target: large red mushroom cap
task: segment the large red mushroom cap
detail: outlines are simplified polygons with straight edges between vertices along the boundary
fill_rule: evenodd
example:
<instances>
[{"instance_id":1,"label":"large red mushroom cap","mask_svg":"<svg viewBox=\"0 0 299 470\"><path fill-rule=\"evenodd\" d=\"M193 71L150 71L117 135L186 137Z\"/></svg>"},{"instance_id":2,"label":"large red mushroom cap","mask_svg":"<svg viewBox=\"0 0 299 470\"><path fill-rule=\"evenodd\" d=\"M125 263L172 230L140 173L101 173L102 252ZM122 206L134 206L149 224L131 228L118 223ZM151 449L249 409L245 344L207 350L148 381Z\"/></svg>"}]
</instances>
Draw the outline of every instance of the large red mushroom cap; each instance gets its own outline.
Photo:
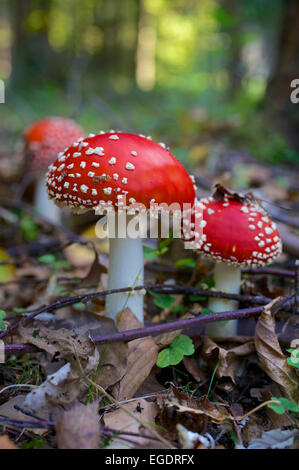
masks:
<instances>
[{"instance_id":1,"label":"large red mushroom cap","mask_svg":"<svg viewBox=\"0 0 299 470\"><path fill-rule=\"evenodd\" d=\"M121 132L111 132L91 135L87 138L78 140L62 153L50 167L47 177L47 184L49 196L59 205L67 205L76 210L82 210L95 209L102 205L111 205L116 209L122 206L121 200L125 197L127 206L136 203L141 203L148 209L154 204L166 204L179 203L182 209L183 203L193 205L195 198L195 193L193 181L179 161L165 148L164 144L159 144L144 136Z\"/></svg>"},{"instance_id":2,"label":"large red mushroom cap","mask_svg":"<svg viewBox=\"0 0 299 470\"><path fill-rule=\"evenodd\" d=\"M24 132L26 151L30 158L30 166L33 171L39 171L45 169L54 161L58 154L80 137L84 135L83 129L73 121L69 119L60 117L50 117L38 121L30 125Z\"/></svg>"},{"instance_id":3,"label":"large red mushroom cap","mask_svg":"<svg viewBox=\"0 0 299 470\"><path fill-rule=\"evenodd\" d=\"M271 217L261 206L258 202L251 197L242 196L230 193L219 186L220 191L216 191L214 197L206 198L196 202L194 207L195 213L199 215L202 232L199 249L207 256L217 261L233 265L254 266L263 266L272 263L274 259L278 257L281 252L282 246L281 239L276 224L272 221Z\"/></svg>"}]
</instances>

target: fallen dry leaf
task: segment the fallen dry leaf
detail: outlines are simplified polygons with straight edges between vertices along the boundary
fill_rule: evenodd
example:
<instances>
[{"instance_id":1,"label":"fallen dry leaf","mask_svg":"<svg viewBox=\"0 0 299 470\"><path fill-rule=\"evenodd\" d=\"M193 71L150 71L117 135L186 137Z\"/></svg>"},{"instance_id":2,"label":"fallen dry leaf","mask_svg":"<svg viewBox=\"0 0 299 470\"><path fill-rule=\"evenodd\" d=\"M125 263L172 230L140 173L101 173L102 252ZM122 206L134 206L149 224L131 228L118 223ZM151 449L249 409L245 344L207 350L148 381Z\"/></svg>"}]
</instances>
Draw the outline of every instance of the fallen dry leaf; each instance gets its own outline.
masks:
<instances>
[{"instance_id":1,"label":"fallen dry leaf","mask_svg":"<svg viewBox=\"0 0 299 470\"><path fill-rule=\"evenodd\" d=\"M123 448L134 447L159 448L163 446L160 442L147 439L146 436L151 436L148 430L140 425L141 424L124 411L123 407L129 410L133 412L139 420L148 423L152 423L153 427L155 424L155 417L158 412L158 408L156 404L147 401L141 398L127 403L117 410L104 414L104 423L109 428L120 431L126 431L139 434L141 436L124 436L138 444L137 446L123 442L115 437L109 445L108 448Z\"/></svg>"},{"instance_id":2,"label":"fallen dry leaf","mask_svg":"<svg viewBox=\"0 0 299 470\"><path fill-rule=\"evenodd\" d=\"M40 322L35 322L33 326L20 326L19 331L24 340L55 356L55 358L62 358L71 362L73 374L77 371L80 375L81 373L74 357L74 352L79 357L81 365L84 370L94 371L95 376L93 380L104 388L111 386L122 378L126 370L128 345L122 343L99 346L95 345L91 339L92 336L103 335L116 332L113 320L103 316L98 316L96 320L91 318L86 314L87 318L81 319L59 320L55 322L54 326L49 327Z\"/></svg>"},{"instance_id":3,"label":"fallen dry leaf","mask_svg":"<svg viewBox=\"0 0 299 470\"><path fill-rule=\"evenodd\" d=\"M15 408L15 404L23 408L27 408L24 405L26 397L26 394L20 394L13 397L8 400L0 406L0 415L12 419L16 419L22 421L26 421L31 418L24 414L20 411ZM32 428L28 427L24 428L32 433L41 436L48 432L48 428Z\"/></svg>"},{"instance_id":4,"label":"fallen dry leaf","mask_svg":"<svg viewBox=\"0 0 299 470\"><path fill-rule=\"evenodd\" d=\"M73 407L70 411L65 411L62 417L56 427L56 431L57 447L60 449L95 449L99 448L101 435L98 411L98 403L95 402L90 405L83 405L83 404Z\"/></svg>"},{"instance_id":5,"label":"fallen dry leaf","mask_svg":"<svg viewBox=\"0 0 299 470\"><path fill-rule=\"evenodd\" d=\"M8 449L12 450L14 449L18 449L18 448L14 443L7 435L2 435L4 436L0 436L0 448L1 450Z\"/></svg>"},{"instance_id":6,"label":"fallen dry leaf","mask_svg":"<svg viewBox=\"0 0 299 470\"><path fill-rule=\"evenodd\" d=\"M275 429L267 432L263 432L261 437L253 440L248 444L248 449L284 449L292 446L294 439L294 433L289 430Z\"/></svg>"},{"instance_id":7,"label":"fallen dry leaf","mask_svg":"<svg viewBox=\"0 0 299 470\"><path fill-rule=\"evenodd\" d=\"M204 371L200 368L200 364L198 359L192 357L184 356L183 361L183 363L186 369L198 383L202 382L206 380L206 375Z\"/></svg>"},{"instance_id":8,"label":"fallen dry leaf","mask_svg":"<svg viewBox=\"0 0 299 470\"><path fill-rule=\"evenodd\" d=\"M259 416L255 415L251 415L246 421L244 425L241 430L242 439L245 446L247 446L253 439L258 438L262 435L263 429L263 419Z\"/></svg>"},{"instance_id":9,"label":"fallen dry leaf","mask_svg":"<svg viewBox=\"0 0 299 470\"><path fill-rule=\"evenodd\" d=\"M24 408L42 414L42 416L46 416L52 413L53 409L59 405L63 405L64 406L72 404L79 394L78 379L77 375L72 372L70 363L67 363L56 372L47 377L47 379L37 388L31 391L26 397L24 403Z\"/></svg>"},{"instance_id":10,"label":"fallen dry leaf","mask_svg":"<svg viewBox=\"0 0 299 470\"><path fill-rule=\"evenodd\" d=\"M238 371L242 365L245 357L251 354L255 351L254 341L249 341L229 349L226 349L218 345L211 339L207 335L201 338L203 342L200 354L207 363L211 370L215 370L218 361L220 361L215 374L217 378L230 378L233 383L235 383L235 378Z\"/></svg>"},{"instance_id":11,"label":"fallen dry leaf","mask_svg":"<svg viewBox=\"0 0 299 470\"><path fill-rule=\"evenodd\" d=\"M188 394L180 391L173 386L167 394L159 395L158 394L157 401L160 411L158 418L158 423L166 429L170 439L177 439L177 430L176 425L181 424L191 431L196 432L200 432L200 425L207 419L213 423L220 424L234 419L224 406L209 401L205 395L199 398L193 398Z\"/></svg>"},{"instance_id":12,"label":"fallen dry leaf","mask_svg":"<svg viewBox=\"0 0 299 470\"><path fill-rule=\"evenodd\" d=\"M296 376L292 374L291 368L288 366L286 358L281 349L275 330L275 322L272 315L272 311L278 307L282 299L279 298L274 300L269 304L264 307L256 326L255 341L255 345L261 367L265 372L278 386L282 394L289 399L293 399L298 389L298 384L296 381Z\"/></svg>"},{"instance_id":13,"label":"fallen dry leaf","mask_svg":"<svg viewBox=\"0 0 299 470\"><path fill-rule=\"evenodd\" d=\"M113 394L117 400L124 400L133 397L136 391L138 390L150 373L157 360L158 354L158 347L151 337L147 337L134 340L128 343L128 357L127 366L125 374L118 384L114 386ZM121 331L143 327L142 323L137 319L130 309L125 309L120 315L118 325L118 330Z\"/></svg>"},{"instance_id":14,"label":"fallen dry leaf","mask_svg":"<svg viewBox=\"0 0 299 470\"><path fill-rule=\"evenodd\" d=\"M59 405L71 406L77 398L83 397L89 386L88 382L82 379L82 373L81 368L92 377L93 381L100 385L105 389L119 381L123 376L126 370L127 360L127 344L117 344L98 346L92 342L91 335L107 334L116 331L113 320L103 317L98 317L98 320L83 319L55 321L55 329L47 327L40 322L36 322L33 326L20 328L20 332L27 341L52 354L63 358L69 362L53 374L47 377L46 381L26 396L26 404L29 409L37 411L41 410L51 412Z\"/></svg>"}]
</instances>

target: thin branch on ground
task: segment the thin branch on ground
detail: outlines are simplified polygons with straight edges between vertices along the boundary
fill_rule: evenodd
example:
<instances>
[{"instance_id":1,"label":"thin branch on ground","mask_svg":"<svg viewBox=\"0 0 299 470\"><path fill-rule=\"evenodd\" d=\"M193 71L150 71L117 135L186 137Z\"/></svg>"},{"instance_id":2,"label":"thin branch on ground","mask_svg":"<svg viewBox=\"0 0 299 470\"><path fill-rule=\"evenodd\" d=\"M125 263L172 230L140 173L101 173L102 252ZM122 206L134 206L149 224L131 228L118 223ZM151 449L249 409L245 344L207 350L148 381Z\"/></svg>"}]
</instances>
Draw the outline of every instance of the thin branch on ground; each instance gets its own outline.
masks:
<instances>
[{"instance_id":1,"label":"thin branch on ground","mask_svg":"<svg viewBox=\"0 0 299 470\"><path fill-rule=\"evenodd\" d=\"M94 344L100 345L108 343L121 342L126 342L149 336L156 336L168 332L178 330L187 331L191 330L194 332L195 327L203 326L208 323L219 321L225 321L237 319L243 319L259 315L262 311L264 306L250 308L224 312L220 313L215 313L202 315L194 314L194 312L190 311L195 317L177 321L164 323L152 326L129 330L122 332L94 337L90 337ZM5 346L5 353L7 354L16 353L16 346L17 348L17 352L35 352L39 350L33 346L26 344L25 345L20 344L16 345L9 345ZM287 298L282 298L277 308L278 309L292 308L295 302L295 296L293 295Z\"/></svg>"},{"instance_id":2,"label":"thin branch on ground","mask_svg":"<svg viewBox=\"0 0 299 470\"><path fill-rule=\"evenodd\" d=\"M76 296L60 299L51 304L45 306L31 312L29 314L25 319L23 318L12 325L0 334L0 339L4 338L16 330L21 323L27 324L38 315L45 312L50 312L71 305L81 302L87 302L93 298L102 297L116 293L137 291L144 289L148 291L152 290L158 293L169 294L181 293L211 297L231 299L235 300L264 305L268 303L271 299L265 297L259 296L254 297L245 295L231 294L211 290L199 289L183 286L171 286L163 284L154 284L152 285L130 286L122 288L107 290L99 292L84 294ZM25 311L22 315L26 315Z\"/></svg>"}]
</instances>

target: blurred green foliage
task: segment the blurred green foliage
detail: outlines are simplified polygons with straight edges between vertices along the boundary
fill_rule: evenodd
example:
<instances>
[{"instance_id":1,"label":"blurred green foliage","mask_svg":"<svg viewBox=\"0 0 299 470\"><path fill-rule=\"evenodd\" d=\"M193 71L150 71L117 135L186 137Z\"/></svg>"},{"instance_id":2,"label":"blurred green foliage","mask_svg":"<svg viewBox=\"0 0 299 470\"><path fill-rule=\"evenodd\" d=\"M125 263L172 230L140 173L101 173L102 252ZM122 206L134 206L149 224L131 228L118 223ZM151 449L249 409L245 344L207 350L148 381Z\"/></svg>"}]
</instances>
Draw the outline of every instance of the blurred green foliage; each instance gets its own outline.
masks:
<instances>
[{"instance_id":1,"label":"blurred green foliage","mask_svg":"<svg viewBox=\"0 0 299 470\"><path fill-rule=\"evenodd\" d=\"M190 169L194 164L190 156L190 147L210 141L213 124L229 123L231 130L213 138L237 147L244 146L257 158L273 163L298 161L298 153L290 148L282 134L273 132L263 118L260 105L265 95L274 52L273 47L281 19L282 0L245 0L241 2L213 0L206 0L186 2L182 0L86 0L42 0L3 0L1 5L0 40L0 77L7 81L7 102L0 110L3 127L1 131L10 137L12 146L27 124L45 115L61 115L75 118L89 132L112 127L150 134L156 139L166 139L176 156Z\"/></svg>"}]
</instances>

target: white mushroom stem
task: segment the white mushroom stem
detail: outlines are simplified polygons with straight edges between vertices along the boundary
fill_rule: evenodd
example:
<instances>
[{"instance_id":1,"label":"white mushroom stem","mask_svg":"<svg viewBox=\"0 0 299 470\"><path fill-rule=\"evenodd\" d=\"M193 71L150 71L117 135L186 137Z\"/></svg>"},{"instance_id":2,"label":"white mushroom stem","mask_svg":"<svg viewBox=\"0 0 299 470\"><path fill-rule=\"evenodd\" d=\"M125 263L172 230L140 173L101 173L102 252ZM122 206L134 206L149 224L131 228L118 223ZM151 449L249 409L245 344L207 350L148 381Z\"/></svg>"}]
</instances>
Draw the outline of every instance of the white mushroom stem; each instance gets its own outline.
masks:
<instances>
[{"instance_id":1,"label":"white mushroom stem","mask_svg":"<svg viewBox=\"0 0 299 470\"><path fill-rule=\"evenodd\" d=\"M44 216L52 222L58 225L61 221L61 210L53 201L49 199L45 182L44 176L39 176L36 183L34 199L34 207L36 211L40 214Z\"/></svg>"},{"instance_id":2,"label":"white mushroom stem","mask_svg":"<svg viewBox=\"0 0 299 470\"><path fill-rule=\"evenodd\" d=\"M216 264L214 272L215 289L218 291L235 294L239 294L240 290L241 276L241 270L240 266L227 265L227 264L221 262ZM237 320L230 320L225 322L216 322L208 324L206 328L206 334L211 337L217 338L221 338L235 336L237 333ZM236 310L238 307L238 302L234 300L210 297L209 300L208 307L215 313Z\"/></svg>"},{"instance_id":3,"label":"white mushroom stem","mask_svg":"<svg viewBox=\"0 0 299 470\"><path fill-rule=\"evenodd\" d=\"M128 238L110 238L110 254L108 284L108 289L116 289L131 286L143 285L144 279L144 266L142 240L141 238ZM144 316L143 310L144 296L142 291L132 291L108 295L106 298L106 315L115 320L118 313L128 307L143 324Z\"/></svg>"}]
</instances>

